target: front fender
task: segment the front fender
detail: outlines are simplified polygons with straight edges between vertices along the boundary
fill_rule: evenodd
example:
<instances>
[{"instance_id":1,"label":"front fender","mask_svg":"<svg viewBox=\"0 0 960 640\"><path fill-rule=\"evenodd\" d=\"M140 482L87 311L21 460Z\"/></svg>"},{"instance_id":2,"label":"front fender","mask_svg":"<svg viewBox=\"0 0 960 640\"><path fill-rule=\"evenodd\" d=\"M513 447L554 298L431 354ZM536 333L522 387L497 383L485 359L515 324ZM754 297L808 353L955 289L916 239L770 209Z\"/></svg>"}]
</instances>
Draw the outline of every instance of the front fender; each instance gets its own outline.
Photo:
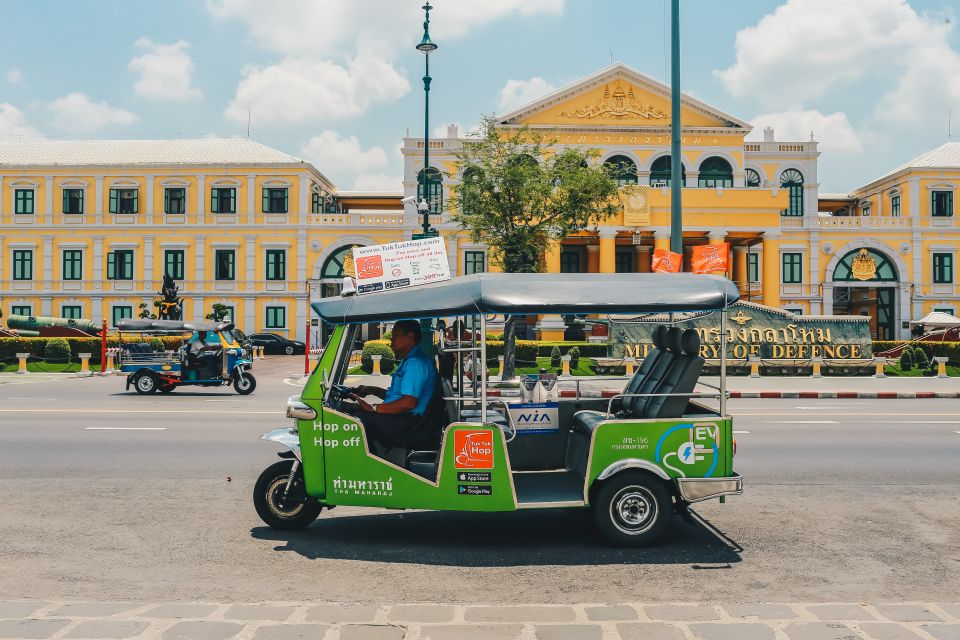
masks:
<instances>
[{"instance_id":1,"label":"front fender","mask_svg":"<svg viewBox=\"0 0 960 640\"><path fill-rule=\"evenodd\" d=\"M263 440L276 442L285 446L295 455L297 459L302 461L300 442L298 433L296 429L286 428L272 430L263 434L259 439Z\"/></svg>"}]
</instances>

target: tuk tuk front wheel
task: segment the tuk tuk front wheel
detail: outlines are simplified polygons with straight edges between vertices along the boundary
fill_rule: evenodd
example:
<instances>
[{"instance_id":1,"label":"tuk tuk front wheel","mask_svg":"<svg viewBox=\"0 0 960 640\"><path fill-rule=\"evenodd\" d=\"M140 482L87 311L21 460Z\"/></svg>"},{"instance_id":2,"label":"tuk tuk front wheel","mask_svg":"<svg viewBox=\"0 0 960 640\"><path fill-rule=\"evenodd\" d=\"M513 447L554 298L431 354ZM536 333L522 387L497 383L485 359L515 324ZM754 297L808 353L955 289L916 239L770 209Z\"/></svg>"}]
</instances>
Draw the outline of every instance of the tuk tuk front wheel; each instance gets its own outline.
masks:
<instances>
[{"instance_id":1,"label":"tuk tuk front wheel","mask_svg":"<svg viewBox=\"0 0 960 640\"><path fill-rule=\"evenodd\" d=\"M172 393L175 389L177 385L175 384L168 383L166 384L161 384L158 389L161 393L166 394Z\"/></svg>"},{"instance_id":2,"label":"tuk tuk front wheel","mask_svg":"<svg viewBox=\"0 0 960 640\"><path fill-rule=\"evenodd\" d=\"M138 394L145 395L154 393L157 391L159 386L158 381L155 375L151 373L142 373L134 380L134 387Z\"/></svg>"},{"instance_id":3,"label":"tuk tuk front wheel","mask_svg":"<svg viewBox=\"0 0 960 640\"><path fill-rule=\"evenodd\" d=\"M657 542L668 528L673 509L670 494L662 481L647 473L626 471L618 474L608 480L598 489L592 507L596 524L606 540L615 546L630 547L648 546Z\"/></svg>"},{"instance_id":4,"label":"tuk tuk front wheel","mask_svg":"<svg viewBox=\"0 0 960 640\"><path fill-rule=\"evenodd\" d=\"M241 395L247 395L253 392L256 387L256 381L253 375L247 372L240 372L235 377L233 385L236 392Z\"/></svg>"},{"instance_id":5,"label":"tuk tuk front wheel","mask_svg":"<svg viewBox=\"0 0 960 640\"><path fill-rule=\"evenodd\" d=\"M293 460L283 460L272 465L262 472L255 484L253 495L255 509L263 522L272 528L283 530L296 530L305 528L318 517L322 509L320 505L306 495L305 486L301 467L294 475L288 492L287 485L293 465Z\"/></svg>"}]
</instances>

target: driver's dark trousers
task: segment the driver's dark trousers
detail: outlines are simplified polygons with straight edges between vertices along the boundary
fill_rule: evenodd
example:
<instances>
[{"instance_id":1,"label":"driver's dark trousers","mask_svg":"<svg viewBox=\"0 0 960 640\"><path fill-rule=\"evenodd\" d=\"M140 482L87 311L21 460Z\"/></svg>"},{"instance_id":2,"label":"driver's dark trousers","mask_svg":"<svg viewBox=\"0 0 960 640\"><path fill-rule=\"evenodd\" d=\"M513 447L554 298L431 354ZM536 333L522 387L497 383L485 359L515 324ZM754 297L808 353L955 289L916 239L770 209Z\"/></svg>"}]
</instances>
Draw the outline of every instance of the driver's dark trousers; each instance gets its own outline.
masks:
<instances>
[{"instance_id":1,"label":"driver's dark trousers","mask_svg":"<svg viewBox=\"0 0 960 640\"><path fill-rule=\"evenodd\" d=\"M407 432L411 429L421 420L422 416L409 412L405 412L397 414L384 414L364 411L357 404L344 402L341 407L342 411L358 418L363 423L368 440L374 440L387 447L393 446Z\"/></svg>"}]
</instances>

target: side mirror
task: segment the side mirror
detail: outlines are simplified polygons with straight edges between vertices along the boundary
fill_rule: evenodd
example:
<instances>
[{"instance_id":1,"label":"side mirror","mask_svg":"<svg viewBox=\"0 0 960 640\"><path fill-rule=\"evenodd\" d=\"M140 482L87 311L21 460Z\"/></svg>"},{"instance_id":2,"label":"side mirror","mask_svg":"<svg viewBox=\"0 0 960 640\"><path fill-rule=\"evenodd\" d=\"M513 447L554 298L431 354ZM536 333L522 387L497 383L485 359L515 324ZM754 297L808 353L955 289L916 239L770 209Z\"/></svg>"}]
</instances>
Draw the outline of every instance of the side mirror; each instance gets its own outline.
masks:
<instances>
[{"instance_id":1,"label":"side mirror","mask_svg":"<svg viewBox=\"0 0 960 640\"><path fill-rule=\"evenodd\" d=\"M301 401L298 396L292 396L287 400L286 411L286 417L288 418L308 420L312 421L316 419L318 413L314 409Z\"/></svg>"}]
</instances>

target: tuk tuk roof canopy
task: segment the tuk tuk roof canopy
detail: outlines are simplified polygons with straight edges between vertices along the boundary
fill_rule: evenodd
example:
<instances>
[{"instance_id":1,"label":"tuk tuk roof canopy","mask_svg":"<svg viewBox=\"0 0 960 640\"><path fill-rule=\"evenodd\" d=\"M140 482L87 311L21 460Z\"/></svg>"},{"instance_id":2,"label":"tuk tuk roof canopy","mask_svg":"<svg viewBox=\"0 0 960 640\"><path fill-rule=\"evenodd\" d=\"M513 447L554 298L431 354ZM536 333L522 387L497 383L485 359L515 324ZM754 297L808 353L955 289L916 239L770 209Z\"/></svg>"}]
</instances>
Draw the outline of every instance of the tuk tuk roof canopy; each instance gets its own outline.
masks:
<instances>
[{"instance_id":1,"label":"tuk tuk roof canopy","mask_svg":"<svg viewBox=\"0 0 960 640\"><path fill-rule=\"evenodd\" d=\"M528 315L533 314L598 314L707 311L718 310L737 301L739 293L734 283L724 277L683 273L550 273L482 273L453 279L438 283L383 292L320 300L311 305L316 313L328 323L345 324L478 314Z\"/></svg>"},{"instance_id":2,"label":"tuk tuk roof canopy","mask_svg":"<svg viewBox=\"0 0 960 640\"><path fill-rule=\"evenodd\" d=\"M117 327L120 331L149 332L175 332L196 331L219 332L233 329L235 325L231 322L216 322L203 320L193 321L146 319L123 319L118 322Z\"/></svg>"}]
</instances>

